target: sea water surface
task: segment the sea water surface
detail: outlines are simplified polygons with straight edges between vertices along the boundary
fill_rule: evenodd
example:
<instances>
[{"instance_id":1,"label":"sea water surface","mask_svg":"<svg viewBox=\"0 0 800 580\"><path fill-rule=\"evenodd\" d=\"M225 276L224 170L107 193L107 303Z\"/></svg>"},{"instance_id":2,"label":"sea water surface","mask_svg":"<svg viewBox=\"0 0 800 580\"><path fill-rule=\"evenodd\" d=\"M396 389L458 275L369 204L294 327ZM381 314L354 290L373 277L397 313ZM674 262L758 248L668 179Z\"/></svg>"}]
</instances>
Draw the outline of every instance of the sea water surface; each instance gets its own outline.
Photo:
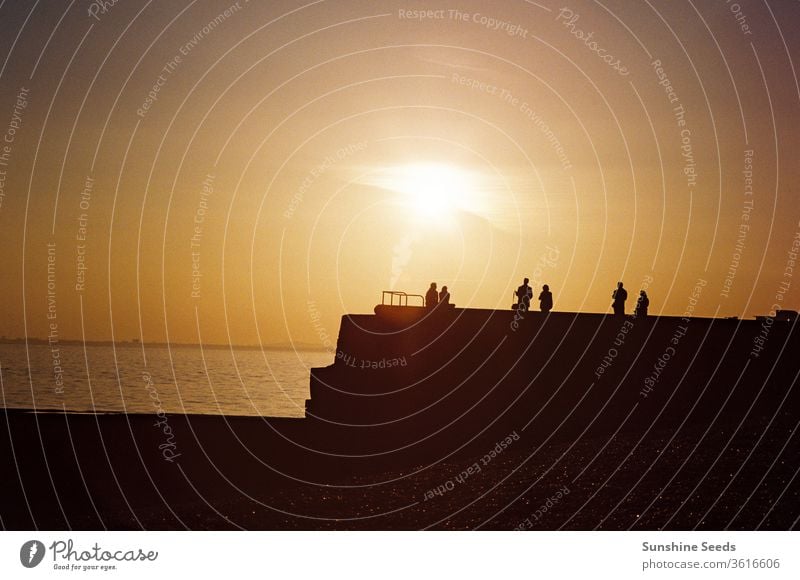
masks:
<instances>
[{"instance_id":1,"label":"sea water surface","mask_svg":"<svg viewBox=\"0 0 800 580\"><path fill-rule=\"evenodd\" d=\"M305 400L309 397L309 368L327 366L333 363L334 356L331 352L251 349L245 348L185 346L144 346L130 343L102 345L60 344L55 354L48 344L5 343L0 345L0 376L2 380L0 407L85 412L116 412L149 413L159 412L264 416L303 417Z\"/></svg>"}]
</instances>

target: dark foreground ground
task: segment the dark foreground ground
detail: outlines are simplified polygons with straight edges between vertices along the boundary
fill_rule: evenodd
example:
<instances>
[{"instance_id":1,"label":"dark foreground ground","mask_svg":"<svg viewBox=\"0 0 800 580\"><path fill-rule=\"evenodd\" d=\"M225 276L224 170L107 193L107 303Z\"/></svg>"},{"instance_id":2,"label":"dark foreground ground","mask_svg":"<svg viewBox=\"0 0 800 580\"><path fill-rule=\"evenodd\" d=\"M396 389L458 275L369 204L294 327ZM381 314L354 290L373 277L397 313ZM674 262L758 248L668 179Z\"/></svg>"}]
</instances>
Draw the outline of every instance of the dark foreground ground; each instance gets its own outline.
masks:
<instances>
[{"instance_id":1,"label":"dark foreground ground","mask_svg":"<svg viewBox=\"0 0 800 580\"><path fill-rule=\"evenodd\" d=\"M214 416L0 412L0 526L7 529L431 529L716 530L797 529L800 510L799 376L800 328L796 323L670 317L624 318L582 313L527 314L515 328L514 311L455 309L440 312L400 307L377 307L375 315L343 315L334 366L311 370L308 419Z\"/></svg>"},{"instance_id":2,"label":"dark foreground ground","mask_svg":"<svg viewBox=\"0 0 800 580\"><path fill-rule=\"evenodd\" d=\"M492 454L493 445L487 442L484 454L472 452L403 474L389 469L370 474L327 473L316 478L311 468L300 479L328 482L324 485L305 483L285 477L251 471L247 490L231 478L227 483L203 489L185 461L183 467L163 462L149 472L158 480L156 469L177 469L192 490L175 493L163 485L164 497L153 502L129 487L122 501L98 490L126 489L132 476L120 469L108 475L87 467L72 485L92 490L88 502L77 499L55 472L66 469L55 459L50 462L61 498L53 504L46 472L34 483L29 467L24 493L20 493L13 458L3 457L5 489L0 507L3 529L121 529L402 530L419 529L652 530L663 529L686 530L784 530L797 529L800 516L800 442L789 415L774 419L762 418L735 425L705 431L683 427L677 435L663 430L651 433L639 444L639 438L621 434L606 440L582 439L527 449L524 436ZM109 440L107 449L114 454L114 443Z\"/></svg>"},{"instance_id":3,"label":"dark foreground ground","mask_svg":"<svg viewBox=\"0 0 800 580\"><path fill-rule=\"evenodd\" d=\"M477 462L481 466L481 457L430 467L413 476L391 473L346 482L363 486L356 492L299 485L275 492L267 507L246 501L222 501L213 506L179 508L179 512L187 527L213 529L224 526L254 529L379 529L501 530L524 529L548 530L705 529L797 529L800 512L800 478L796 477L800 447L794 439L780 455L777 438L784 442L791 428L764 438L754 452L754 443L762 433L753 431L738 434L722 454L733 430L709 434L695 453L691 453L703 433L687 432L667 444L671 434L663 433L634 451L637 441L624 437L614 438L601 453L604 441L588 441L572 446L560 444L530 455L508 448L479 472L460 481L453 478ZM143 514L146 527L175 526L162 512ZM440 495L430 491L450 481L454 484ZM290 516L277 510L312 516L306 520ZM122 520L112 525L129 528L134 522ZM397 478L392 484L370 485Z\"/></svg>"}]
</instances>

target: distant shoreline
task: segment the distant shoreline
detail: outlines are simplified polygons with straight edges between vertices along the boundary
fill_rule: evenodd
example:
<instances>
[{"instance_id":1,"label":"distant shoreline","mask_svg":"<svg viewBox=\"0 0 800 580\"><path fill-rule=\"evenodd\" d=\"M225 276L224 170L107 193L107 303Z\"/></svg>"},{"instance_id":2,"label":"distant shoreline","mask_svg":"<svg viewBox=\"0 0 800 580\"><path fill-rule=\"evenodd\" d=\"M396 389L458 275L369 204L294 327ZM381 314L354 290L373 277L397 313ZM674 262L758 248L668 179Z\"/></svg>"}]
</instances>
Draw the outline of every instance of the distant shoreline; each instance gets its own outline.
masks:
<instances>
[{"instance_id":1,"label":"distant shoreline","mask_svg":"<svg viewBox=\"0 0 800 580\"><path fill-rule=\"evenodd\" d=\"M282 343L263 345L252 345L200 343L155 342L123 341L66 340L60 339L56 344L71 346L113 346L127 348L133 347L158 348L188 348L219 349L299 351L307 352L330 353L336 352L326 348L305 343L292 344L288 343ZM1 338L0 344L24 344L42 346L50 346L48 339L35 338Z\"/></svg>"}]
</instances>

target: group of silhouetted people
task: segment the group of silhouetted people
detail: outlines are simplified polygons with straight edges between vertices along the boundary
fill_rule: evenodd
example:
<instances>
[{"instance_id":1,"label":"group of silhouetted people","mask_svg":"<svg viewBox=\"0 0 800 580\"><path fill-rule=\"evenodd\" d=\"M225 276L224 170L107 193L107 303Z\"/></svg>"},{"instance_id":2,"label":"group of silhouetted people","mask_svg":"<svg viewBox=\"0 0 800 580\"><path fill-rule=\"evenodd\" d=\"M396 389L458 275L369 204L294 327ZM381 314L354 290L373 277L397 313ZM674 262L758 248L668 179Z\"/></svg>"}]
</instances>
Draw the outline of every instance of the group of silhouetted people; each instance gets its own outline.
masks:
<instances>
[{"instance_id":1,"label":"group of silhouetted people","mask_svg":"<svg viewBox=\"0 0 800 580\"><path fill-rule=\"evenodd\" d=\"M617 289L612 292L612 308L616 316L625 316L625 302L627 299L627 291L624 289L623 282L618 282ZM641 290L637 302L634 312L634 316L639 317L645 317L648 315L649 299L645 290Z\"/></svg>"},{"instance_id":2,"label":"group of silhouetted people","mask_svg":"<svg viewBox=\"0 0 800 580\"><path fill-rule=\"evenodd\" d=\"M522 285L518 287L516 291L517 303L517 310L522 311L526 311L530 310L530 305L533 295L533 291L529 285L529 279L525 278ZM538 299L540 303L540 310L546 313L553 309L553 296L547 284L542 286L542 290L539 295Z\"/></svg>"},{"instance_id":3,"label":"group of silhouetted people","mask_svg":"<svg viewBox=\"0 0 800 580\"><path fill-rule=\"evenodd\" d=\"M428 308L433 308L440 304L445 305L450 305L450 295L447 286L443 286L441 291L437 293L437 283L431 283L429 288L425 295L425 306Z\"/></svg>"},{"instance_id":4,"label":"group of silhouetted people","mask_svg":"<svg viewBox=\"0 0 800 580\"><path fill-rule=\"evenodd\" d=\"M450 295L447 286L443 286L441 291L437 291L437 284L433 281L425 295L425 307L433 308L441 304L450 305ZM523 284L518 287L515 293L517 300L516 307L518 311L526 312L530 310L530 306L533 296L533 291L529 284L529 278L524 278ZM612 294L612 308L615 316L625 316L625 305L628 295L622 282L618 282L617 287ZM553 309L553 295L547 284L544 284L538 297L541 312L548 313ZM634 312L635 317L644 317L648 316L649 300L646 291L641 289Z\"/></svg>"},{"instance_id":5,"label":"group of silhouetted people","mask_svg":"<svg viewBox=\"0 0 800 580\"><path fill-rule=\"evenodd\" d=\"M533 296L533 291L529 284L529 279L525 278L522 285L519 286L516 291L517 303L517 310L526 312L530 310L530 306ZM625 303L627 299L627 293L622 282L618 282L617 287L612 294L612 307L615 315L620 316L624 316L625 312ZM541 312L547 313L551 311L553 307L553 296L547 284L543 285L538 298L540 303L540 308ZM645 290L641 290L634 313L635 317L645 317L648 315L649 299Z\"/></svg>"}]
</instances>

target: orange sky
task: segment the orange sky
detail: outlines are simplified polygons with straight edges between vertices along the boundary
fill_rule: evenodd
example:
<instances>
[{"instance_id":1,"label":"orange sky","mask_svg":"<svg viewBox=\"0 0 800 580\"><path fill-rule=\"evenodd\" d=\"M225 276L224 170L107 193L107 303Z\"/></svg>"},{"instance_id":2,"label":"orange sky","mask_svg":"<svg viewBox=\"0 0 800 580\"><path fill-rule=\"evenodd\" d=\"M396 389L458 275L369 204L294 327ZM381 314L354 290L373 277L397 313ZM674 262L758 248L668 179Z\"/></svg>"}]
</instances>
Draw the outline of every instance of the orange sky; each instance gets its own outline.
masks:
<instances>
[{"instance_id":1,"label":"orange sky","mask_svg":"<svg viewBox=\"0 0 800 580\"><path fill-rule=\"evenodd\" d=\"M458 306L506 309L523 275L552 287L556 310L606 312L617 280L624 280L632 296L647 286L653 313L683 314L697 280L707 281L696 310L700 315L751 316L800 305L789 253L800 226L798 199L800 94L793 64L799 62L798 4L779 2L604 2L375 2L365 1L153 3L124 0L100 13L85 1L64 14L49 2L34 9L8 2L0 10L0 134L0 241L3 247L1 335L46 337L53 323L60 338L267 344L291 341L329 347L344 312L370 312L385 288L423 293L431 281L447 285Z\"/></svg>"}]
</instances>

